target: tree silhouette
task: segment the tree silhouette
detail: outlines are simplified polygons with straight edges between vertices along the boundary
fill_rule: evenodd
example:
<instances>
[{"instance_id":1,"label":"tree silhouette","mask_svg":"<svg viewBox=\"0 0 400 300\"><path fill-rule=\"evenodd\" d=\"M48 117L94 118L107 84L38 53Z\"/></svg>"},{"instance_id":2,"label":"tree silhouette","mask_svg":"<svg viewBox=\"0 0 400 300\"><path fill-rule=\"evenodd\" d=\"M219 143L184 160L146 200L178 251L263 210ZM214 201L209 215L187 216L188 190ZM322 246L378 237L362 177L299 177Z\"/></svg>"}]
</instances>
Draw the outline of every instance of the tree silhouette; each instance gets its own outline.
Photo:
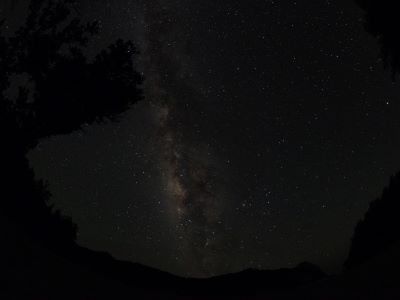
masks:
<instances>
[{"instance_id":1,"label":"tree silhouette","mask_svg":"<svg viewBox=\"0 0 400 300\"><path fill-rule=\"evenodd\" d=\"M385 188L381 197L370 203L369 208L364 217L357 225L353 236L349 256L345 263L345 267L350 268L359 265L375 255L380 253L400 240L400 220L397 215L400 209L400 173L399 173L391 178L389 186Z\"/></svg>"},{"instance_id":2,"label":"tree silhouette","mask_svg":"<svg viewBox=\"0 0 400 300\"><path fill-rule=\"evenodd\" d=\"M69 218L64 217L48 203L50 195L44 183L35 179L34 174L26 157L27 152L35 147L41 139L58 134L67 134L79 129L85 124L114 120L132 104L142 98L140 87L143 78L134 69L133 58L137 51L131 41L118 40L107 48L100 51L94 58L90 59L84 54L89 42L98 32L98 23L82 23L73 0L35 0L30 2L28 14L25 24L18 29L13 37L5 37L2 31L3 22L0 23L0 130L2 142L0 149L2 178L1 184L0 211L1 217L10 219L29 236L49 247L61 248L74 243L76 236L76 227Z\"/></svg>"},{"instance_id":3,"label":"tree silhouette","mask_svg":"<svg viewBox=\"0 0 400 300\"><path fill-rule=\"evenodd\" d=\"M348 268L359 265L375 255L383 251L400 239L400 222L398 219L397 213L400 208L400 172L391 179L389 186L385 188L381 197L371 203L369 209L362 220L356 226L348 258L344 264ZM384 61L386 67L391 68L393 80L400 71L400 39L398 35L400 26L399 7L397 1L385 0L354 0L365 12L365 30L377 38L381 49L381 55Z\"/></svg>"},{"instance_id":4,"label":"tree silhouette","mask_svg":"<svg viewBox=\"0 0 400 300\"><path fill-rule=\"evenodd\" d=\"M399 6L398 1L388 0L355 0L358 5L366 11L365 20L365 27L368 32L377 38L381 48L381 54L386 66L391 68L393 79L400 70L400 40L398 35L400 23L399 12Z\"/></svg>"}]
</instances>

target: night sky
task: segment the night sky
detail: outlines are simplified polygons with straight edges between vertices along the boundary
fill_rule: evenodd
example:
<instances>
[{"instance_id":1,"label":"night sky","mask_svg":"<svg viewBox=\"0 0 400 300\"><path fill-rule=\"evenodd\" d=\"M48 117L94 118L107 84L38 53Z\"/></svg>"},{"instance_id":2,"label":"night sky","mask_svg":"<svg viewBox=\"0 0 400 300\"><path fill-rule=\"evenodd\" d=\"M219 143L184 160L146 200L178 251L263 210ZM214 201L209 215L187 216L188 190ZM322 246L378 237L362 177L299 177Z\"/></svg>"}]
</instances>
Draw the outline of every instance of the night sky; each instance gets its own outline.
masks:
<instances>
[{"instance_id":1,"label":"night sky","mask_svg":"<svg viewBox=\"0 0 400 300\"><path fill-rule=\"evenodd\" d=\"M264 269L292 267L303 261L313 262L330 272L339 271L346 256L355 224L364 214L370 201L379 195L391 176L400 169L400 117L400 89L383 67L376 41L363 30L362 11L350 0L271 1L153 0L88 1L80 1L81 16L88 21L99 20L102 26L101 34L92 43L88 55L120 37L134 40L141 53L135 64L145 77L145 99L126 112L119 123L86 126L83 131L66 136L57 136L43 141L29 156L38 177L48 181L54 205L79 225L79 244L90 248L109 252L117 258L141 263L184 276L208 276L237 271L250 267ZM14 17L23 15L24 1L4 1L2 12ZM8 18L10 29L16 23Z\"/></svg>"}]
</instances>

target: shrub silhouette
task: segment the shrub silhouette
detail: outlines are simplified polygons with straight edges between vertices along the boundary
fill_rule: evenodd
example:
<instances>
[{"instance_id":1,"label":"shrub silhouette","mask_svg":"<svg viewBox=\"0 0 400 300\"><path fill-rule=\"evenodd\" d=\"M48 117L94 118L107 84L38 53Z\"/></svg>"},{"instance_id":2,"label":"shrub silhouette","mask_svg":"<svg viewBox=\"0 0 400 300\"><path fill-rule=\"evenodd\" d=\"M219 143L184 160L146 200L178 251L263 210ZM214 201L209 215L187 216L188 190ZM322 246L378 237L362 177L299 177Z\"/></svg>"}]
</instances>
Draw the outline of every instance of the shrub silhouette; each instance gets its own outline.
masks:
<instances>
[{"instance_id":1,"label":"shrub silhouette","mask_svg":"<svg viewBox=\"0 0 400 300\"><path fill-rule=\"evenodd\" d=\"M345 263L345 267L350 268L364 262L373 256L383 251L400 239L399 231L400 227L400 222L398 219L397 212L400 207L400 173L391 178L389 186L385 188L381 197L371 203L369 209L362 220L356 226L351 246L349 255ZM400 7L397 1L385 0L354 0L365 12L365 29L371 34L378 39L381 50L381 55L386 67L391 68L393 80L400 71L400 40L398 35L399 31L400 21L398 17Z\"/></svg>"},{"instance_id":2,"label":"shrub silhouette","mask_svg":"<svg viewBox=\"0 0 400 300\"><path fill-rule=\"evenodd\" d=\"M27 152L35 147L41 139L54 135L67 134L79 129L85 124L114 120L132 104L142 98L140 86L143 80L133 67L133 58L137 52L132 42L119 40L90 59L85 56L84 52L89 42L98 32L98 23L83 24L75 12L76 8L73 0L58 1L54 0L36 0L30 2L28 16L24 25L19 28L12 37L5 37L1 30L4 23L0 23L0 98L1 168L2 178L1 182L0 217L9 219L29 236L49 247L63 248L74 243L77 228L71 221L52 208L48 202L50 195L44 183L35 179L33 171L26 157Z\"/></svg>"},{"instance_id":3,"label":"shrub silhouette","mask_svg":"<svg viewBox=\"0 0 400 300\"><path fill-rule=\"evenodd\" d=\"M381 48L381 54L386 66L391 68L393 79L400 70L400 40L398 36L400 23L399 14L399 5L398 1L388 0L355 0L360 7L365 10L365 29L371 34L377 38Z\"/></svg>"},{"instance_id":4,"label":"shrub silhouette","mask_svg":"<svg viewBox=\"0 0 400 300\"><path fill-rule=\"evenodd\" d=\"M357 225L353 237L349 255L345 263L345 267L350 268L359 265L375 255L380 253L395 243L400 240L400 220L398 217L398 212L400 208L400 172L391 178L389 186L385 188L381 197L370 203L369 208L364 217Z\"/></svg>"}]
</instances>

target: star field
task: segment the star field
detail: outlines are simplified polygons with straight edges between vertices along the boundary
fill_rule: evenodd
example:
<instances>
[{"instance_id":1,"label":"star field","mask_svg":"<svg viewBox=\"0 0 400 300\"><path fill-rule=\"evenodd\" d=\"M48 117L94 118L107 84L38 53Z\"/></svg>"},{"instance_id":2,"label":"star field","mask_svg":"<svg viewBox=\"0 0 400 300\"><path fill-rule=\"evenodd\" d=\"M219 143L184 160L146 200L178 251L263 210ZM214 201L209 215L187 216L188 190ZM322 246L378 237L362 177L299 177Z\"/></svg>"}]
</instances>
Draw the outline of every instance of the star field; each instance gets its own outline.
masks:
<instances>
[{"instance_id":1,"label":"star field","mask_svg":"<svg viewBox=\"0 0 400 300\"><path fill-rule=\"evenodd\" d=\"M82 132L43 141L29 156L38 177L48 181L55 205L79 225L79 243L93 249L107 251L118 258L142 263L184 276L208 276L237 271L250 267L264 269L294 266L303 261L312 261L330 272L339 270L347 253L354 227L366 210L369 202L378 196L388 178L400 168L398 132L399 128L400 90L383 68L376 41L364 31L361 11L350 1L228 1L190 1L166 0L134 1L85 1L80 5L81 14L88 20L100 20L102 31L90 49L97 49L120 37L132 39L140 49L137 66L145 78L145 100L131 108L118 123L88 126Z\"/></svg>"}]
</instances>

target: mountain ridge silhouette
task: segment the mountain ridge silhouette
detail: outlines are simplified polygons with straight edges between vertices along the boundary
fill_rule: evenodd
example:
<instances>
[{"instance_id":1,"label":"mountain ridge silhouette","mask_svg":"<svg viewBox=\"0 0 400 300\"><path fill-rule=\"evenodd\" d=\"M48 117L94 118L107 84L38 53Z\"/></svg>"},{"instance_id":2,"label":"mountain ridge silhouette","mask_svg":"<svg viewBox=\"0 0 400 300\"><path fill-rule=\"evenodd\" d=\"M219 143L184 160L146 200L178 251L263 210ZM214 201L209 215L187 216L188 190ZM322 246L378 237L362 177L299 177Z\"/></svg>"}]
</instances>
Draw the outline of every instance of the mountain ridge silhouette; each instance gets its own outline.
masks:
<instances>
[{"instance_id":1,"label":"mountain ridge silhouette","mask_svg":"<svg viewBox=\"0 0 400 300\"><path fill-rule=\"evenodd\" d=\"M53 295L57 299L72 299L85 299L91 295L98 299L109 298L115 291L114 287L118 287L120 297L127 294L150 295L158 296L163 299L168 296L174 297L195 296L224 298L250 294L255 295L282 291L293 290L297 287L317 281L327 276L317 267L309 263L304 263L293 269L263 270L247 269L237 273L228 274L207 278L186 278L140 264L116 259L106 252L95 251L80 246L76 244L62 253L47 248L41 244L33 241L27 236L22 236L16 227L15 232L9 232L7 242L1 251L3 275L7 274L5 282L6 288L2 290L9 297L22 292L21 299L36 299L41 295ZM3 237L12 227L12 223L5 227L3 223ZM4 224L5 219L0 218Z\"/></svg>"}]
</instances>

